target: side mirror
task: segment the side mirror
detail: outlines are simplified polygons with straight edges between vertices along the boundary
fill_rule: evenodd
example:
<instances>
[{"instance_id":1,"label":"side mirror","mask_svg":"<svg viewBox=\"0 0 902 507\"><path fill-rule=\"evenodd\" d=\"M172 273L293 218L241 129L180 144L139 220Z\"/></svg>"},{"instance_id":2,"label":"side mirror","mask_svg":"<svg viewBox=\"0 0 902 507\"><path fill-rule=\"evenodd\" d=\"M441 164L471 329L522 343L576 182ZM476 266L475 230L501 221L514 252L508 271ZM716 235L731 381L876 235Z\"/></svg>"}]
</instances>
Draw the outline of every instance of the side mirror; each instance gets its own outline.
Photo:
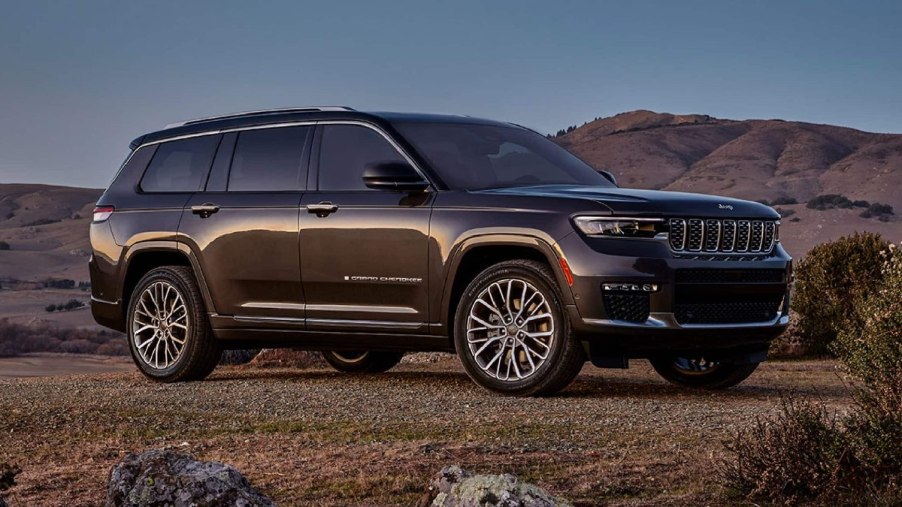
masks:
<instances>
[{"instance_id":1,"label":"side mirror","mask_svg":"<svg viewBox=\"0 0 902 507\"><path fill-rule=\"evenodd\" d=\"M368 164L363 172L363 181L367 187L373 189L412 192L422 192L430 185L409 163L399 161Z\"/></svg>"},{"instance_id":2,"label":"side mirror","mask_svg":"<svg viewBox=\"0 0 902 507\"><path fill-rule=\"evenodd\" d=\"M606 170L599 170L599 173L613 184L618 187L617 182L615 176L610 172Z\"/></svg>"}]
</instances>

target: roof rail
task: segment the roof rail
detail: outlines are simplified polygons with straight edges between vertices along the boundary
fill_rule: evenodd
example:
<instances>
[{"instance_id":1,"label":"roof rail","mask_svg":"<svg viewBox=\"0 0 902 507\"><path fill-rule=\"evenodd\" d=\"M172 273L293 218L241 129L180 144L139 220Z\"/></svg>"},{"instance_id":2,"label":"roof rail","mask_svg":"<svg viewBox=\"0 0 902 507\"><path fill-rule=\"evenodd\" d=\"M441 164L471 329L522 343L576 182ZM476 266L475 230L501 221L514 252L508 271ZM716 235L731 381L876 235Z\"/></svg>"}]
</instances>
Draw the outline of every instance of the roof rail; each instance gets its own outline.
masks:
<instances>
[{"instance_id":1,"label":"roof rail","mask_svg":"<svg viewBox=\"0 0 902 507\"><path fill-rule=\"evenodd\" d=\"M214 116L188 120L169 124L163 128L167 129L184 126L208 121L238 118L249 116L264 114L311 112L346 111L354 111L354 109L346 106L307 106L305 107L279 108L258 110L240 112Z\"/></svg>"}]
</instances>

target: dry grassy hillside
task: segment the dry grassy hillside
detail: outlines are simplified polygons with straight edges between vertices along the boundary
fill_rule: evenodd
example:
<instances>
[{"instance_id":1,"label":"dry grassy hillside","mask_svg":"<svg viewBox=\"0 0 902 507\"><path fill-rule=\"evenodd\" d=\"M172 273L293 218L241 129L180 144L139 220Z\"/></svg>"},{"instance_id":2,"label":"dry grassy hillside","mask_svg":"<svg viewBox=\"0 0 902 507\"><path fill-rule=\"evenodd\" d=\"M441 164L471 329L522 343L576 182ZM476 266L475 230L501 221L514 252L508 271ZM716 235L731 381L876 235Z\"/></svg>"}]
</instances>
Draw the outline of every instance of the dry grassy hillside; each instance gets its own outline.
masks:
<instances>
[{"instance_id":1,"label":"dry grassy hillside","mask_svg":"<svg viewBox=\"0 0 902 507\"><path fill-rule=\"evenodd\" d=\"M0 305L0 318L10 318L12 322L37 326L47 323L68 327L94 327L94 322L86 308L64 312L45 312L45 306L52 304L61 304L73 299L86 303L90 294L84 291L60 288L44 288L43 281L68 279L77 282L88 282L87 262L90 250L88 239L88 228L94 203L100 195L101 190L29 184L0 184L0 240L9 246L9 250L0 250Z\"/></svg>"},{"instance_id":2,"label":"dry grassy hillside","mask_svg":"<svg viewBox=\"0 0 902 507\"><path fill-rule=\"evenodd\" d=\"M799 256L816 244L858 230L872 230L896 241L902 240L902 223L897 218L886 222L858 217L861 210L809 210L803 205L815 196L826 194L842 194L850 199L888 204L897 210L902 209L902 135L868 133L842 127L776 120L725 120L703 115L676 115L646 111L634 111L592 121L553 139L597 168L614 172L622 186L707 193L763 201L795 201L801 204L778 206L788 211L784 225L784 241L794 255Z\"/></svg>"}]
</instances>

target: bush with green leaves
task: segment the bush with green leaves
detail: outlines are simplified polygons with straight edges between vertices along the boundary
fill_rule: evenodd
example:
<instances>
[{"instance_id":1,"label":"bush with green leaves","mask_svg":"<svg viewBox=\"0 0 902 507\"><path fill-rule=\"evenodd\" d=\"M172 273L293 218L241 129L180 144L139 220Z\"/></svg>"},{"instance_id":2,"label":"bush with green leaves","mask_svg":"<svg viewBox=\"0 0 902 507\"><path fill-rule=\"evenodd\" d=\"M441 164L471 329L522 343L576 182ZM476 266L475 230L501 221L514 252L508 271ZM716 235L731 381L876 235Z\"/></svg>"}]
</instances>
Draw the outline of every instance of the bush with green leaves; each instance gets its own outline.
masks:
<instances>
[{"instance_id":1,"label":"bush with green leaves","mask_svg":"<svg viewBox=\"0 0 902 507\"><path fill-rule=\"evenodd\" d=\"M823 407L808 403L784 402L780 415L773 421L758 421L749 431L741 432L726 447L732 458L722 464L721 477L727 487L747 499L790 504L809 502L818 504L887 505L902 505L902 256L896 247L888 246L881 254L880 277L868 290L849 292L851 317L847 319L831 347L842 362L844 370L856 380L855 405L841 420L832 415Z\"/></svg>"},{"instance_id":2,"label":"bush with green leaves","mask_svg":"<svg viewBox=\"0 0 902 507\"><path fill-rule=\"evenodd\" d=\"M830 354L829 346L849 320L855 318L855 298L866 298L868 293L878 284L882 277L882 268L885 258L883 253L890 245L878 234L864 232L842 237L835 241L821 244L813 248L799 263L795 271L795 283L792 304L793 310L799 314L798 332L808 352L812 354Z\"/></svg>"}]
</instances>

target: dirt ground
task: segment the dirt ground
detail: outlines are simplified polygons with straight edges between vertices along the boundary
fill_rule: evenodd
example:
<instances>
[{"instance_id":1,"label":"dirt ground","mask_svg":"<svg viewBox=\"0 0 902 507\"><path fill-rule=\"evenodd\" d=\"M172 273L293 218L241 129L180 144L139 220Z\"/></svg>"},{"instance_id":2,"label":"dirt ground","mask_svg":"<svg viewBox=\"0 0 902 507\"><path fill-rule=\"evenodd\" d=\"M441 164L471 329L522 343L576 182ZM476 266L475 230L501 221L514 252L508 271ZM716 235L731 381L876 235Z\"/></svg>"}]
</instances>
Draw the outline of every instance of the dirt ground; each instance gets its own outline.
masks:
<instances>
[{"instance_id":1,"label":"dirt ground","mask_svg":"<svg viewBox=\"0 0 902 507\"><path fill-rule=\"evenodd\" d=\"M850 394L833 361L767 362L744 384L726 392L690 392L664 384L645 361L635 361L629 370L599 370L587 365L578 380L559 396L539 399L502 398L483 391L468 379L452 356L433 362L406 362L385 375L350 376L323 369L310 370L221 368L205 382L171 385L150 384L134 371L49 378L0 379L0 461L18 464L24 471L6 497L10 505L74 506L102 504L109 469L127 453L166 446L235 465L264 493L281 505L415 505L430 477L445 465L457 464L477 472L516 474L580 505L685 505L730 503L730 496L716 481L716 464L724 455L723 441L758 418L773 415L785 393L820 400L839 412L850 406Z\"/></svg>"}]
</instances>

